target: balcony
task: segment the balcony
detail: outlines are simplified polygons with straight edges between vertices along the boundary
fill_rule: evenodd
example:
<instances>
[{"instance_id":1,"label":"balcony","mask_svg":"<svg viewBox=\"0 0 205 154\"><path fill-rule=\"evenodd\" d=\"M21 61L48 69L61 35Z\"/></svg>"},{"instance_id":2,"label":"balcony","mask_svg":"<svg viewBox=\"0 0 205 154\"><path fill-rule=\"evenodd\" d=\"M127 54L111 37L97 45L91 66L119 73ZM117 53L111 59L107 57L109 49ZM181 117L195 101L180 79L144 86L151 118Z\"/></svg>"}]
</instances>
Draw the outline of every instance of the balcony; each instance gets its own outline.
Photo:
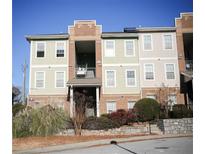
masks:
<instances>
[{"instance_id":1,"label":"balcony","mask_svg":"<svg viewBox=\"0 0 205 154\"><path fill-rule=\"evenodd\" d=\"M185 60L185 70L189 72L192 72L193 70L193 60Z\"/></svg>"},{"instance_id":2,"label":"balcony","mask_svg":"<svg viewBox=\"0 0 205 154\"><path fill-rule=\"evenodd\" d=\"M96 77L96 68L94 67L87 67L87 65L82 66L81 64L81 66L77 66L75 69L75 78L80 79L92 79Z\"/></svg>"}]
</instances>

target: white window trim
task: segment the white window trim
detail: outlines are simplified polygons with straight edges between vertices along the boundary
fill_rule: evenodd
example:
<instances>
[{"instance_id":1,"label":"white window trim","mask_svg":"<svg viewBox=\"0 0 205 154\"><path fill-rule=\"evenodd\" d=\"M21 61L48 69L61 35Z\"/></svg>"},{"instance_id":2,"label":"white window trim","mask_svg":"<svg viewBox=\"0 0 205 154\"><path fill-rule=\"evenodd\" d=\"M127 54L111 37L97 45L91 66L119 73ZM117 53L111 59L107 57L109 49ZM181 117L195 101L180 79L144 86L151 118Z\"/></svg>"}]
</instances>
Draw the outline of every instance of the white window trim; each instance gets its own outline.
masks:
<instances>
[{"instance_id":1,"label":"white window trim","mask_svg":"<svg viewBox=\"0 0 205 154\"><path fill-rule=\"evenodd\" d=\"M146 95L146 98L150 98L147 96L154 96L156 101L157 99L157 94L153 93L154 94L150 93Z\"/></svg>"},{"instance_id":2,"label":"white window trim","mask_svg":"<svg viewBox=\"0 0 205 154\"><path fill-rule=\"evenodd\" d=\"M125 77L126 87L137 87L137 83L136 74L136 70L134 69L126 69L125 72ZM135 77L135 85L130 86L132 85L128 85L128 81L127 74L128 71L134 71Z\"/></svg>"},{"instance_id":3,"label":"white window trim","mask_svg":"<svg viewBox=\"0 0 205 154\"><path fill-rule=\"evenodd\" d=\"M42 59L46 58L46 42L44 41L38 41L36 42L35 53L35 58L38 59ZM37 57L37 47L38 43L43 43L45 48L44 55L44 57Z\"/></svg>"},{"instance_id":4,"label":"white window trim","mask_svg":"<svg viewBox=\"0 0 205 154\"><path fill-rule=\"evenodd\" d=\"M65 71L59 71L55 71L55 88L60 89L61 88L65 88L65 82L66 78L65 80L66 74L65 76ZM64 74L64 82L62 83L64 83L63 87L57 87L56 85L57 73L60 73L58 72L62 73L63 72Z\"/></svg>"},{"instance_id":5,"label":"white window trim","mask_svg":"<svg viewBox=\"0 0 205 154\"><path fill-rule=\"evenodd\" d=\"M106 101L106 109L107 113L109 113L108 110L108 104L111 103L115 104L115 110L114 108L113 112L117 111L116 101Z\"/></svg>"},{"instance_id":6,"label":"white window trim","mask_svg":"<svg viewBox=\"0 0 205 154\"><path fill-rule=\"evenodd\" d=\"M116 88L116 70L105 70L105 86L108 88ZM107 85L107 71L113 71L114 73L114 86L111 86Z\"/></svg>"},{"instance_id":7,"label":"white window trim","mask_svg":"<svg viewBox=\"0 0 205 154\"><path fill-rule=\"evenodd\" d=\"M153 39L152 34L142 34L142 41L143 47L143 51L153 51ZM144 42L144 36L148 36L147 35L151 36L151 49L145 49Z\"/></svg>"},{"instance_id":8,"label":"white window trim","mask_svg":"<svg viewBox=\"0 0 205 154\"><path fill-rule=\"evenodd\" d=\"M66 41L56 41L55 44L55 58L59 59L62 58L66 58ZM57 43L63 43L64 45L64 57L57 57Z\"/></svg>"},{"instance_id":9,"label":"white window trim","mask_svg":"<svg viewBox=\"0 0 205 154\"><path fill-rule=\"evenodd\" d=\"M115 57L115 40L104 40L104 57ZM106 47L107 41L112 41L113 43L114 48L113 51L113 56L107 56L106 53L106 49L107 51Z\"/></svg>"},{"instance_id":10,"label":"white window trim","mask_svg":"<svg viewBox=\"0 0 205 154\"><path fill-rule=\"evenodd\" d=\"M155 81L155 66L154 63L144 63L144 79L146 81ZM148 79L150 80L146 79L146 66L145 65L152 65L153 67L153 77L154 79Z\"/></svg>"},{"instance_id":11,"label":"white window trim","mask_svg":"<svg viewBox=\"0 0 205 154\"><path fill-rule=\"evenodd\" d=\"M165 72L164 70L165 74L165 79L169 81L172 80L176 80L176 70L175 63L166 63L164 64L164 68ZM174 79L167 79L167 73L166 75L167 71L166 65L169 64L170 64L174 66Z\"/></svg>"},{"instance_id":12,"label":"white window trim","mask_svg":"<svg viewBox=\"0 0 205 154\"><path fill-rule=\"evenodd\" d=\"M133 100L128 100L127 103L127 108L128 110L132 108L129 108L129 105L128 105L131 101L132 103L135 102L134 106L135 105L137 101ZM133 105L133 107L132 110L134 107Z\"/></svg>"},{"instance_id":13,"label":"white window trim","mask_svg":"<svg viewBox=\"0 0 205 154\"><path fill-rule=\"evenodd\" d=\"M38 89L44 89L45 87L45 81L46 75L45 71L36 71L35 74L35 88ZM38 73L44 73L44 86L42 87L36 87L36 74Z\"/></svg>"},{"instance_id":14,"label":"white window trim","mask_svg":"<svg viewBox=\"0 0 205 154\"><path fill-rule=\"evenodd\" d=\"M171 33L164 33L166 34L162 34L162 38L163 50L168 51L174 50L174 45L173 34ZM172 43L172 48L170 49L166 49L165 46L165 40L164 36L167 35L171 35Z\"/></svg>"},{"instance_id":15,"label":"white window trim","mask_svg":"<svg viewBox=\"0 0 205 154\"><path fill-rule=\"evenodd\" d=\"M127 57L134 57L135 55L135 40L124 40L124 56ZM126 44L127 41L132 41L133 43L133 55L127 55L127 51Z\"/></svg>"}]
</instances>

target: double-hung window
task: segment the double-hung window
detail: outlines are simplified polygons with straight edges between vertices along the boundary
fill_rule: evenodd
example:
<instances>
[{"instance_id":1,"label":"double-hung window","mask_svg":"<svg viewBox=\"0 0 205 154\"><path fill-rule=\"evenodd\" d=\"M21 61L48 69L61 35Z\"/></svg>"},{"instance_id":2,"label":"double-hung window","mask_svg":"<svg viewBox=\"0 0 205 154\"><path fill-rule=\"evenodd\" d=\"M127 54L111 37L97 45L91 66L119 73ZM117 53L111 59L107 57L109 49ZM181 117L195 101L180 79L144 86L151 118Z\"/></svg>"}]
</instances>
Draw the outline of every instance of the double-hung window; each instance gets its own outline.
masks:
<instances>
[{"instance_id":1,"label":"double-hung window","mask_svg":"<svg viewBox=\"0 0 205 154\"><path fill-rule=\"evenodd\" d=\"M172 106L176 104L177 104L177 98L175 94L172 94L168 96L168 105Z\"/></svg>"},{"instance_id":2,"label":"double-hung window","mask_svg":"<svg viewBox=\"0 0 205 154\"><path fill-rule=\"evenodd\" d=\"M64 57L65 53L65 43L63 42L56 42L56 57Z\"/></svg>"},{"instance_id":3,"label":"double-hung window","mask_svg":"<svg viewBox=\"0 0 205 154\"><path fill-rule=\"evenodd\" d=\"M172 39L172 35L168 34L167 34L165 35L164 36L164 49L169 50L171 50L173 47Z\"/></svg>"},{"instance_id":4,"label":"double-hung window","mask_svg":"<svg viewBox=\"0 0 205 154\"><path fill-rule=\"evenodd\" d=\"M115 41L113 40L105 40L105 57L114 57L115 55Z\"/></svg>"},{"instance_id":5,"label":"double-hung window","mask_svg":"<svg viewBox=\"0 0 205 154\"><path fill-rule=\"evenodd\" d=\"M36 79L35 86L37 88L44 88L45 86L45 73L43 72L36 72L35 76L36 74L35 79Z\"/></svg>"},{"instance_id":6,"label":"double-hung window","mask_svg":"<svg viewBox=\"0 0 205 154\"><path fill-rule=\"evenodd\" d=\"M37 58L41 58L45 57L45 43L43 42L37 42L36 47L37 48L36 55Z\"/></svg>"},{"instance_id":7,"label":"double-hung window","mask_svg":"<svg viewBox=\"0 0 205 154\"><path fill-rule=\"evenodd\" d=\"M116 111L116 102L114 101L108 101L106 104L107 109L107 113L111 113L115 111Z\"/></svg>"},{"instance_id":8,"label":"double-hung window","mask_svg":"<svg viewBox=\"0 0 205 154\"><path fill-rule=\"evenodd\" d=\"M56 85L56 88L64 88L65 86L65 80L64 75L65 77L65 72L56 72L56 83L55 81Z\"/></svg>"},{"instance_id":9,"label":"double-hung window","mask_svg":"<svg viewBox=\"0 0 205 154\"><path fill-rule=\"evenodd\" d=\"M144 35L143 36L143 49L146 51L148 51L152 50L152 35L148 34Z\"/></svg>"},{"instance_id":10,"label":"double-hung window","mask_svg":"<svg viewBox=\"0 0 205 154\"><path fill-rule=\"evenodd\" d=\"M106 73L106 87L115 87L116 85L116 80L115 82L116 78L116 72L113 70L107 70Z\"/></svg>"},{"instance_id":11,"label":"double-hung window","mask_svg":"<svg viewBox=\"0 0 205 154\"><path fill-rule=\"evenodd\" d=\"M126 86L128 87L132 87L136 86L136 75L135 70L126 70Z\"/></svg>"},{"instance_id":12,"label":"double-hung window","mask_svg":"<svg viewBox=\"0 0 205 154\"><path fill-rule=\"evenodd\" d=\"M174 64L166 64L166 79L175 79L175 73L174 68Z\"/></svg>"},{"instance_id":13,"label":"double-hung window","mask_svg":"<svg viewBox=\"0 0 205 154\"><path fill-rule=\"evenodd\" d=\"M124 42L125 46L125 56L133 56L136 54L134 52L135 48L134 44L134 40L125 40L125 44Z\"/></svg>"},{"instance_id":14,"label":"double-hung window","mask_svg":"<svg viewBox=\"0 0 205 154\"><path fill-rule=\"evenodd\" d=\"M145 80L154 80L154 65L152 64L145 64Z\"/></svg>"},{"instance_id":15,"label":"double-hung window","mask_svg":"<svg viewBox=\"0 0 205 154\"><path fill-rule=\"evenodd\" d=\"M135 105L136 101L128 101L128 110L133 109L134 105Z\"/></svg>"},{"instance_id":16,"label":"double-hung window","mask_svg":"<svg viewBox=\"0 0 205 154\"><path fill-rule=\"evenodd\" d=\"M146 98L149 98L157 100L156 99L156 95L147 95Z\"/></svg>"}]
</instances>

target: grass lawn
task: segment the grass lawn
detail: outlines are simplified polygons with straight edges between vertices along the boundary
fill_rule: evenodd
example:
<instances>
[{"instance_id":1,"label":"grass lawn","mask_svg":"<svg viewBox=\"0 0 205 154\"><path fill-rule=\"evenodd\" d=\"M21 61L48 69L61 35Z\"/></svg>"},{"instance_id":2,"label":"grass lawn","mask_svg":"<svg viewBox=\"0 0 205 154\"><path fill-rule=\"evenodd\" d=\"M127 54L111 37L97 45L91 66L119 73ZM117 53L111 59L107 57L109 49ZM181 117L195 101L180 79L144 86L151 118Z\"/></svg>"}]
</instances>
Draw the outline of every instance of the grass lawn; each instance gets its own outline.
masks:
<instances>
[{"instance_id":1,"label":"grass lawn","mask_svg":"<svg viewBox=\"0 0 205 154\"><path fill-rule=\"evenodd\" d=\"M57 136L39 137L31 137L17 138L13 139L12 144L13 142L12 148L13 146L13 151L23 150L28 149L44 147L49 146L64 144L69 144L81 142L91 141L95 140L108 139L119 138L123 138L137 136L143 136L141 135L110 135L112 136L105 135L107 136Z\"/></svg>"}]
</instances>

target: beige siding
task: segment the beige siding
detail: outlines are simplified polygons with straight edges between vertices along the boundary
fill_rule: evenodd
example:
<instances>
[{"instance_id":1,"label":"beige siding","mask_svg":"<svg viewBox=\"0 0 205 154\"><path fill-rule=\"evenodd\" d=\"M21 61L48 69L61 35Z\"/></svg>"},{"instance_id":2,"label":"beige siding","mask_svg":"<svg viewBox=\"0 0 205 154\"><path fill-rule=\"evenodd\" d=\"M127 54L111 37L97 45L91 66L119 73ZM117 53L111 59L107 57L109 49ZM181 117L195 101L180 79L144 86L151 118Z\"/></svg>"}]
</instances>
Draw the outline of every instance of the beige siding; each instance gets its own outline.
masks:
<instances>
[{"instance_id":1,"label":"beige siding","mask_svg":"<svg viewBox=\"0 0 205 154\"><path fill-rule=\"evenodd\" d=\"M66 85L67 79L67 67L61 67L63 68L57 67L59 68L54 67L48 68L44 67L46 68L31 68L31 76L30 95L61 95L66 95L67 93L67 89ZM35 72L37 72L38 71L44 71L45 73L45 88L40 89L35 88ZM55 88L55 71L64 71L65 73L65 88Z\"/></svg>"},{"instance_id":2,"label":"beige siding","mask_svg":"<svg viewBox=\"0 0 205 154\"><path fill-rule=\"evenodd\" d=\"M139 94L140 92L140 88L139 71L139 66L121 66L123 67L115 66L105 66L104 68L103 66L102 74L103 86L102 84L103 90L103 94ZM105 80L106 82L105 70L115 70L116 72L116 87L113 88L107 87L106 86ZM126 69L132 69L136 70L136 87L126 87L126 76L125 78L126 73Z\"/></svg>"},{"instance_id":3,"label":"beige siding","mask_svg":"<svg viewBox=\"0 0 205 154\"><path fill-rule=\"evenodd\" d=\"M139 63L139 55L138 44L138 40L136 39L110 39L115 41L115 56L113 57L105 57L105 38L103 41L102 50L103 64L115 64L132 63ZM127 40L134 40L135 48L135 56L130 57L126 57L125 55L124 46L124 41Z\"/></svg>"},{"instance_id":4,"label":"beige siding","mask_svg":"<svg viewBox=\"0 0 205 154\"><path fill-rule=\"evenodd\" d=\"M178 87L180 86L179 82L180 84L179 74L177 58L176 60L166 59L168 60L146 60L140 61L141 73L140 71L141 81L141 87L160 87L162 84L163 82L166 86L173 87ZM155 79L153 80L145 80L144 71L145 73L144 64L146 64L146 63L150 64L154 64L154 69ZM171 80L167 80L165 74L166 76L165 64L174 64L175 70L175 79Z\"/></svg>"},{"instance_id":5,"label":"beige siding","mask_svg":"<svg viewBox=\"0 0 205 154\"><path fill-rule=\"evenodd\" d=\"M140 53L140 58L146 58L163 57L177 57L177 53L176 40L176 34L175 32L172 32L168 33L150 33L140 34L139 37L139 46L140 50L139 55ZM163 47L163 35L166 34L171 34L172 36L173 45L173 49L171 50L164 50ZM152 38L152 51L144 51L143 46L143 35L145 35L146 34L151 34Z\"/></svg>"},{"instance_id":6,"label":"beige siding","mask_svg":"<svg viewBox=\"0 0 205 154\"><path fill-rule=\"evenodd\" d=\"M68 41L63 40L59 40L60 41L66 42L65 43L65 57L60 57L56 58L56 53L55 49L56 43L58 40L52 40L53 41L48 40L50 41L44 40L46 41L32 41L31 46L32 53L32 57L31 57L32 59L31 64L34 65L49 65L47 64L58 65L66 64L68 63L67 59L68 55ZM46 46L45 57L43 58L36 58L36 46L37 42L45 42Z\"/></svg>"}]
</instances>

